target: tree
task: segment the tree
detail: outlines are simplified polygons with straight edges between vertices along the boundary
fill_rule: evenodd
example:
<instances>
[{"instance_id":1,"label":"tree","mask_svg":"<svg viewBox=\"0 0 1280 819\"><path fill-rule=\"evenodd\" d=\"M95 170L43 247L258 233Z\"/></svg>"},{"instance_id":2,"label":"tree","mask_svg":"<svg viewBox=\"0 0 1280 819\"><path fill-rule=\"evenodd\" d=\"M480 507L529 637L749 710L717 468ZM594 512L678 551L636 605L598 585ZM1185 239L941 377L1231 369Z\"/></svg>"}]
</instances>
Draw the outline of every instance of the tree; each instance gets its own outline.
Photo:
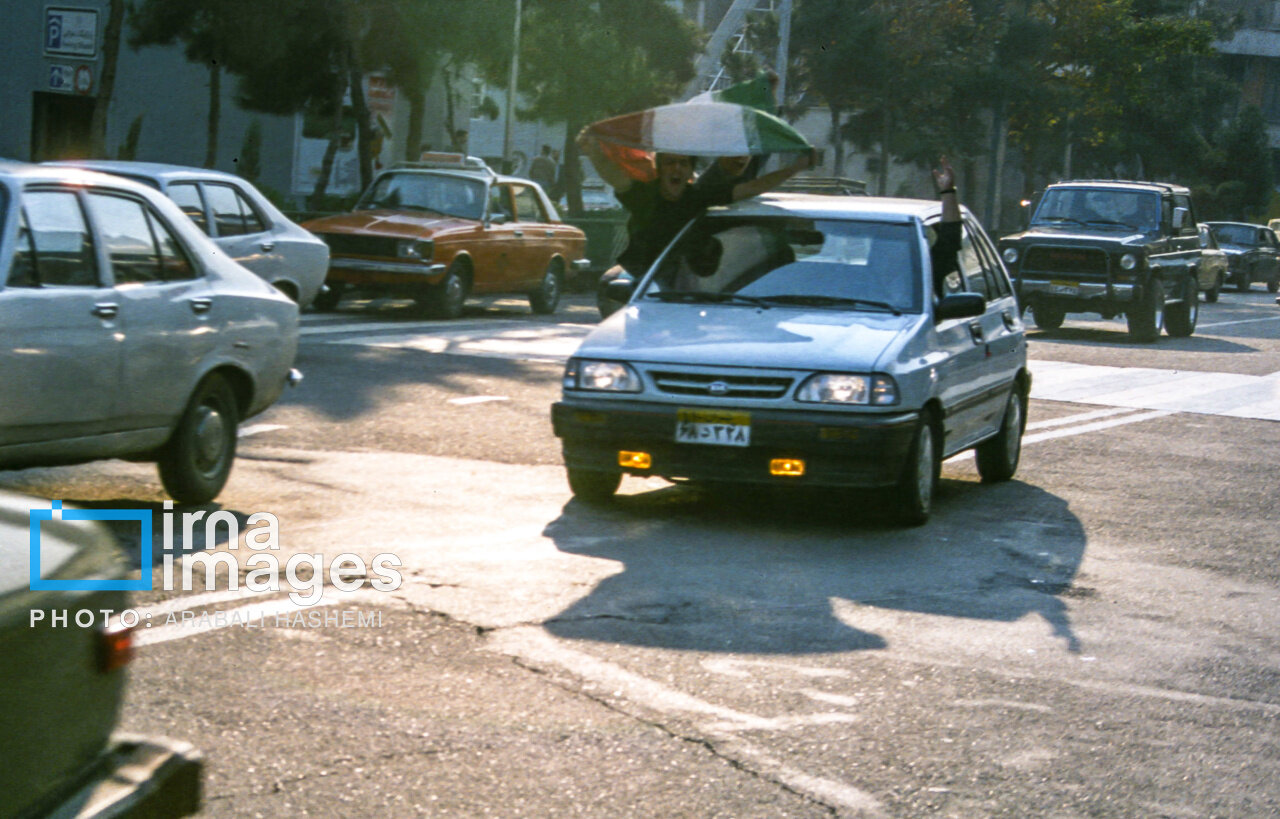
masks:
<instances>
[{"instance_id":1,"label":"tree","mask_svg":"<svg viewBox=\"0 0 1280 819\"><path fill-rule=\"evenodd\" d=\"M119 49L125 13L125 0L110 0L107 22L104 31L103 66L99 81L98 93L95 99L90 124L90 157L105 157L107 120L111 100L113 96Z\"/></svg>"},{"instance_id":2,"label":"tree","mask_svg":"<svg viewBox=\"0 0 1280 819\"><path fill-rule=\"evenodd\" d=\"M525 0L521 43L519 92L528 105L519 111L520 117L567 124L563 154L570 213L581 213L581 182L576 136L582 127L598 119L670 102L694 76L694 59L702 42L699 30L662 0ZM505 85L510 49L503 61L482 66L496 85Z\"/></svg>"}]
</instances>

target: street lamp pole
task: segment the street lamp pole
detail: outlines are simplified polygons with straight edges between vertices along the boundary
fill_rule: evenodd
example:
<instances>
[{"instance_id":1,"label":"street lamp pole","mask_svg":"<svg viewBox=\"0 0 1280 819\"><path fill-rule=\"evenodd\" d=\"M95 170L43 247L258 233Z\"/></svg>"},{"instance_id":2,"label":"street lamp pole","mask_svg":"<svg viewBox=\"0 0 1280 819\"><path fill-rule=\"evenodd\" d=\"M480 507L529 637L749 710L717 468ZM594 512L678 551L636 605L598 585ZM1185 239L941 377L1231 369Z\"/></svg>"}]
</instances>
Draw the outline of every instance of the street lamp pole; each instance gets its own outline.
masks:
<instances>
[{"instance_id":1,"label":"street lamp pole","mask_svg":"<svg viewBox=\"0 0 1280 819\"><path fill-rule=\"evenodd\" d=\"M515 13L513 39L513 48L509 84L506 100L505 122L503 152L503 171L509 173L513 171L512 162L512 152L514 109L518 79L518 60L520 45L521 17L522 0L515 0Z\"/></svg>"}]
</instances>

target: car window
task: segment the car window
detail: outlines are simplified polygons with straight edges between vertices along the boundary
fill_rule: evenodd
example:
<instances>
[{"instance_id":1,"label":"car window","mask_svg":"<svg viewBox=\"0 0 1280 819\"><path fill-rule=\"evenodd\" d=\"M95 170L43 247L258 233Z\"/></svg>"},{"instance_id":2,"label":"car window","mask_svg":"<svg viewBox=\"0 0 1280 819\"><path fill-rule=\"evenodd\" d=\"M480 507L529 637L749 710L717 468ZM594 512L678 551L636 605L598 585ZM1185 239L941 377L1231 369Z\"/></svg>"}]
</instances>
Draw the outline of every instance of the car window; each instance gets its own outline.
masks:
<instances>
[{"instance_id":1,"label":"car window","mask_svg":"<svg viewBox=\"0 0 1280 819\"><path fill-rule=\"evenodd\" d=\"M531 186L513 186L516 208L517 220L527 222L546 222L546 215L542 208L541 202Z\"/></svg>"},{"instance_id":2,"label":"car window","mask_svg":"<svg viewBox=\"0 0 1280 819\"><path fill-rule=\"evenodd\" d=\"M170 184L168 188L168 195L199 228L208 235L209 231L203 201L198 187L195 183L183 182Z\"/></svg>"},{"instance_id":3,"label":"car window","mask_svg":"<svg viewBox=\"0 0 1280 819\"><path fill-rule=\"evenodd\" d=\"M383 209L424 210L469 219L479 220L483 218L486 205L486 183L480 179L441 173L405 172L381 174L357 204L357 209Z\"/></svg>"},{"instance_id":4,"label":"car window","mask_svg":"<svg viewBox=\"0 0 1280 819\"><path fill-rule=\"evenodd\" d=\"M29 191L24 194L19 227L19 242L7 279L9 286L31 287L58 286L98 287L99 279L93 243L76 194L69 191Z\"/></svg>"},{"instance_id":5,"label":"car window","mask_svg":"<svg viewBox=\"0 0 1280 819\"><path fill-rule=\"evenodd\" d=\"M983 296L984 300L990 301L993 295L984 266L972 239L969 225L964 225L960 250L957 257L958 266L965 283L965 289Z\"/></svg>"},{"instance_id":6,"label":"car window","mask_svg":"<svg viewBox=\"0 0 1280 819\"><path fill-rule=\"evenodd\" d=\"M690 298L718 300L734 295L787 304L821 307L921 312L922 272L916 228L904 223L794 217L703 217L682 234L662 259L645 294L664 299L683 294Z\"/></svg>"},{"instance_id":7,"label":"car window","mask_svg":"<svg viewBox=\"0 0 1280 819\"><path fill-rule=\"evenodd\" d=\"M1213 231L1219 242L1238 245L1252 245L1254 241L1254 231L1246 225L1228 224L1221 224L1213 226Z\"/></svg>"},{"instance_id":8,"label":"car window","mask_svg":"<svg viewBox=\"0 0 1280 819\"><path fill-rule=\"evenodd\" d=\"M506 185L493 185L490 190L490 213L491 217L502 216L509 220L513 219L513 212L510 197L510 186Z\"/></svg>"},{"instance_id":9,"label":"car window","mask_svg":"<svg viewBox=\"0 0 1280 819\"><path fill-rule=\"evenodd\" d=\"M999 262L997 253L987 236L970 222L966 222L965 233L965 238L971 242L978 254L985 274L988 299L1002 298L1012 294L1012 287L1008 280L1007 275L1003 267Z\"/></svg>"},{"instance_id":10,"label":"car window","mask_svg":"<svg viewBox=\"0 0 1280 819\"><path fill-rule=\"evenodd\" d=\"M147 210L147 217L158 247L158 255L162 279L167 281L194 279L197 274L196 269L187 256L181 244L167 226L154 212Z\"/></svg>"},{"instance_id":11,"label":"car window","mask_svg":"<svg viewBox=\"0 0 1280 819\"><path fill-rule=\"evenodd\" d=\"M115 284L149 283L163 280L156 244L145 208L141 202L118 195L93 192L88 195L89 209L107 252Z\"/></svg>"},{"instance_id":12,"label":"car window","mask_svg":"<svg viewBox=\"0 0 1280 819\"><path fill-rule=\"evenodd\" d=\"M217 237L229 237L261 232L266 229L259 216L237 191L229 185L206 183L204 188L217 230Z\"/></svg>"}]
</instances>

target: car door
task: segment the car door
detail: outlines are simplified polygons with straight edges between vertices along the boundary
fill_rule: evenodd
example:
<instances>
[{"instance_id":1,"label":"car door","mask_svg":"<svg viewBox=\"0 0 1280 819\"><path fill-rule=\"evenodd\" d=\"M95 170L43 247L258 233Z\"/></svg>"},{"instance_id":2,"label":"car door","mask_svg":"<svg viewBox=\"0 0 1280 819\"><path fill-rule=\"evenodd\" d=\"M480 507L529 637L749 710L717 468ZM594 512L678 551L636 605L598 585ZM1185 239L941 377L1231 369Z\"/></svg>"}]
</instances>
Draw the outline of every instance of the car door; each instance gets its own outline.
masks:
<instances>
[{"instance_id":1,"label":"car door","mask_svg":"<svg viewBox=\"0 0 1280 819\"><path fill-rule=\"evenodd\" d=\"M516 249L512 257L511 274L508 282L511 289L529 289L537 286L546 273L553 251L555 232L547 223L547 217L536 191L531 185L512 185L512 192L516 214L514 238Z\"/></svg>"},{"instance_id":2,"label":"car door","mask_svg":"<svg viewBox=\"0 0 1280 819\"><path fill-rule=\"evenodd\" d=\"M147 429L171 425L182 412L200 373L201 365L217 344L225 311L192 258L170 228L144 200L128 193L105 189L90 189L85 196L96 237L107 259L121 318L127 326L122 362L122 422L132 429Z\"/></svg>"},{"instance_id":3,"label":"car door","mask_svg":"<svg viewBox=\"0 0 1280 819\"><path fill-rule=\"evenodd\" d=\"M9 342L0 347L0 382L5 397L0 402L0 446L64 439L77 439L115 430L123 343L123 321L114 292L105 284L78 192L54 187L25 190L18 205L18 241L0 293L0 326Z\"/></svg>"},{"instance_id":4,"label":"car door","mask_svg":"<svg viewBox=\"0 0 1280 819\"><path fill-rule=\"evenodd\" d=\"M1258 229L1259 263L1255 273L1255 278L1260 281L1273 282L1280 278L1280 246L1273 231L1266 227Z\"/></svg>"},{"instance_id":5,"label":"car door","mask_svg":"<svg viewBox=\"0 0 1280 819\"><path fill-rule=\"evenodd\" d=\"M253 206L246 195L230 183L203 181L201 187L210 212L215 243L231 257L268 282L273 282L286 277L287 268L278 239L273 233L270 221Z\"/></svg>"},{"instance_id":6,"label":"car door","mask_svg":"<svg viewBox=\"0 0 1280 819\"><path fill-rule=\"evenodd\" d=\"M475 261L473 291L478 293L501 292L507 289L511 276L512 257L516 249L517 231L514 203L511 198L511 186L505 183L495 183L489 186L486 215L480 228L484 235L472 252Z\"/></svg>"}]
</instances>

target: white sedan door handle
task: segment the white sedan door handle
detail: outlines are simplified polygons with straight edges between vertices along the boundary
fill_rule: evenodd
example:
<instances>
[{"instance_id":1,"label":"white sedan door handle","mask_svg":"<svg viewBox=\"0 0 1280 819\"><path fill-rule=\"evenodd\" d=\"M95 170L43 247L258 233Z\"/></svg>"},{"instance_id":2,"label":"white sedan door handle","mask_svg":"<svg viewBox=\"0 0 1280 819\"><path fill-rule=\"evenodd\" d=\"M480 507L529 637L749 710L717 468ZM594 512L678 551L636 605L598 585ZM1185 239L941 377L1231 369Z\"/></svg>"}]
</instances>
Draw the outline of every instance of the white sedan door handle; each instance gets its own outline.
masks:
<instances>
[{"instance_id":1,"label":"white sedan door handle","mask_svg":"<svg viewBox=\"0 0 1280 819\"><path fill-rule=\"evenodd\" d=\"M259 244L260 249L264 252L269 252L273 250L275 246L275 242L265 242L265 241Z\"/></svg>"}]
</instances>

